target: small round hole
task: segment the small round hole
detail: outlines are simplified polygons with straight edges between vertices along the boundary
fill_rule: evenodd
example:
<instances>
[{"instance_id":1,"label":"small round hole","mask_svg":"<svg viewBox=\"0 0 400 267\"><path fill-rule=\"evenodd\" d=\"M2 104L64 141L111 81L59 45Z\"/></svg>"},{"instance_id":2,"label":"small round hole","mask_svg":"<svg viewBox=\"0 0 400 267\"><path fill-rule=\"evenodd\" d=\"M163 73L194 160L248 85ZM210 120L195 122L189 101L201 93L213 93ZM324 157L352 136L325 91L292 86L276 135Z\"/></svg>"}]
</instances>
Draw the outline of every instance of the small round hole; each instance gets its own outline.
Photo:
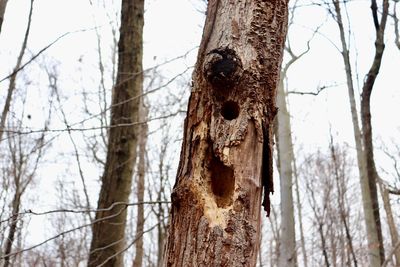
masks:
<instances>
[{"instance_id":1,"label":"small round hole","mask_svg":"<svg viewBox=\"0 0 400 267\"><path fill-rule=\"evenodd\" d=\"M239 115L239 106L236 102L232 101L228 101L224 103L221 110L221 114L225 119L230 120L236 119Z\"/></svg>"}]
</instances>

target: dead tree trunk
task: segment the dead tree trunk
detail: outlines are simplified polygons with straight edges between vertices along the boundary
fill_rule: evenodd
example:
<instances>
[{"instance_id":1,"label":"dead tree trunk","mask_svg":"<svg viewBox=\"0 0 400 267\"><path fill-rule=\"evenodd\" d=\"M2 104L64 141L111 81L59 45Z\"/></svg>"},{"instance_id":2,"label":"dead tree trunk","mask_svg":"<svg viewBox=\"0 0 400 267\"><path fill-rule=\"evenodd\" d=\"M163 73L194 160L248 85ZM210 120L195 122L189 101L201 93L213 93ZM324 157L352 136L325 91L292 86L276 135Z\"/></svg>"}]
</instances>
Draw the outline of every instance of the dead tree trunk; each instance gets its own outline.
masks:
<instances>
[{"instance_id":1,"label":"dead tree trunk","mask_svg":"<svg viewBox=\"0 0 400 267\"><path fill-rule=\"evenodd\" d=\"M120 204L128 201L131 190L133 167L136 158L137 138L137 128L140 95L142 91L143 76L142 71L142 41L144 5L144 0L133 1L129 0L123 0L121 10L121 20L120 37L118 47L119 58L117 80L113 93L111 116L111 124L109 134L107 157L98 203L98 208L103 210L96 213L96 218L92 228L93 234L89 257L88 266L123 266L123 253L125 246L126 206ZM112 209L106 209L112 206Z\"/></svg>"},{"instance_id":2,"label":"dead tree trunk","mask_svg":"<svg viewBox=\"0 0 400 267\"><path fill-rule=\"evenodd\" d=\"M193 78L193 86L184 128L184 135L180 162L172 197L171 219L164 260L164 266L255 266L260 243L260 210L263 185L264 195L263 207L269 213L269 193L273 192L272 177L273 121L276 114L275 98L287 26L287 0L272 1L252 0L239 1L223 0L209 0L206 21Z\"/></svg>"}]
</instances>

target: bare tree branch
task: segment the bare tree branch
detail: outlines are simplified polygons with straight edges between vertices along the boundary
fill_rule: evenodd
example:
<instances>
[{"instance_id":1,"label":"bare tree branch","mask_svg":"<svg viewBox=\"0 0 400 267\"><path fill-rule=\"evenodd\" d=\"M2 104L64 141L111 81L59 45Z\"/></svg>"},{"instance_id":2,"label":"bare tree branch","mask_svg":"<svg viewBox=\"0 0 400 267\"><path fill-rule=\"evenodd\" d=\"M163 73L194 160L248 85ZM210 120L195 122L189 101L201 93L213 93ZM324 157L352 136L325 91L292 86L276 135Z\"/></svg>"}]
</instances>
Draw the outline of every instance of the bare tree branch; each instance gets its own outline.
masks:
<instances>
[{"instance_id":1,"label":"bare tree branch","mask_svg":"<svg viewBox=\"0 0 400 267\"><path fill-rule=\"evenodd\" d=\"M110 207L103 209L93 210L96 212L98 212L106 210L110 210L116 206L119 205L125 206L122 209L118 210L118 212L110 215L106 217L101 218L87 224L84 224L74 228L64 231L45 240L37 244L21 250L1 256L0 259L4 259L7 257L13 257L19 254L27 251L32 250L45 244L51 241L61 237L72 232L79 230L86 227L89 227L96 223L103 221L108 220L117 216L128 207L131 206L139 205L144 204L158 204L159 202L144 202L140 203L113 203ZM158 225L156 225L143 232L144 233L150 231L156 227ZM130 247L130 246L134 244L135 241L128 246L124 251ZM88 211L86 210L82 211L77 211L86 213ZM34 214L33 212L29 212L30 214ZM52 212L48 212L47 214L50 213L54 213ZM122 253L123 251L122 251L118 253ZM168 202L164 202L162 203L166 203ZM44 214L43 212L41 215ZM61 210L57 211L58 212Z\"/></svg>"},{"instance_id":2,"label":"bare tree branch","mask_svg":"<svg viewBox=\"0 0 400 267\"><path fill-rule=\"evenodd\" d=\"M162 116L154 117L144 121L129 123L125 123L117 124L109 126L98 126L83 128L73 128L71 124L69 126L65 128L55 129L50 129L46 127L43 129L38 129L22 131L18 130L4 130L4 132L12 134L21 135L46 132L52 133L63 132L84 131L89 131L102 129L106 129L122 127L129 127L134 125L138 125L152 121L159 120L167 118L176 116L179 114L186 113L186 111L182 110L178 110L178 111ZM6 137L1 140L0 141L2 141L10 137Z\"/></svg>"},{"instance_id":3,"label":"bare tree branch","mask_svg":"<svg viewBox=\"0 0 400 267\"><path fill-rule=\"evenodd\" d=\"M31 215L41 216L56 213L73 213L80 214L78 213L96 212L109 211L118 206L124 206L128 207L130 206L145 205L166 204L170 204L170 201L144 201L142 202L130 202L132 203L124 202L118 202L114 203L108 207L107 208L97 209L78 209L80 210L74 209L58 209L40 212L39 212L29 209L23 212L21 212L17 214L13 214L8 218L0 221L0 223L3 223L8 221L12 219L14 216Z\"/></svg>"},{"instance_id":4,"label":"bare tree branch","mask_svg":"<svg viewBox=\"0 0 400 267\"><path fill-rule=\"evenodd\" d=\"M316 96L318 95L326 89L332 88L333 87L337 87L338 85L339 84L334 84L332 85L326 85L318 87L316 92L309 92L293 91L288 91L288 94L292 94L307 95L311 95Z\"/></svg>"}]
</instances>

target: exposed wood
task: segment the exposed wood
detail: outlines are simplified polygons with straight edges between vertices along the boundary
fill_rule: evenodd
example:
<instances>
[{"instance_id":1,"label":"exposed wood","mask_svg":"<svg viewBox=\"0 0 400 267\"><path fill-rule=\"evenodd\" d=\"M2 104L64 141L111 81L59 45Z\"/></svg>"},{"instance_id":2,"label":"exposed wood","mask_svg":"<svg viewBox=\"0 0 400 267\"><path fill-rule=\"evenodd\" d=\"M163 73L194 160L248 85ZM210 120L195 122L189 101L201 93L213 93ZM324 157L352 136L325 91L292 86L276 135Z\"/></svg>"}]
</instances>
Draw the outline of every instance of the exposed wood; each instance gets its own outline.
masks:
<instances>
[{"instance_id":1,"label":"exposed wood","mask_svg":"<svg viewBox=\"0 0 400 267\"><path fill-rule=\"evenodd\" d=\"M137 128L134 124L138 122L139 102L142 89L143 78L142 67L142 38L144 19L144 0L133 1L129 0L123 0L121 10L121 20L120 37L118 45L118 53L119 57L117 78L117 82L113 89L113 94L111 116L111 126L126 124L122 126L110 128L107 152L107 156L98 203L98 209L103 209L119 202L128 202L131 191L133 168L137 152ZM102 265L118 267L123 265L123 251L125 247L125 231L127 212L125 206L117 205L110 210L103 210L96 213L96 222L92 230L93 234L88 262L88 266L98 266Z\"/></svg>"},{"instance_id":2,"label":"exposed wood","mask_svg":"<svg viewBox=\"0 0 400 267\"><path fill-rule=\"evenodd\" d=\"M210 0L201 44L193 77L193 85L185 124L180 163L172 196L171 218L164 260L164 266L255 266L260 242L259 234L260 230L262 185L265 189L264 208L269 214L269 195L272 191L272 169L273 121L276 114L275 97L287 26L287 1L283 0L272 1L250 0L239 1L225 0Z\"/></svg>"}]
</instances>

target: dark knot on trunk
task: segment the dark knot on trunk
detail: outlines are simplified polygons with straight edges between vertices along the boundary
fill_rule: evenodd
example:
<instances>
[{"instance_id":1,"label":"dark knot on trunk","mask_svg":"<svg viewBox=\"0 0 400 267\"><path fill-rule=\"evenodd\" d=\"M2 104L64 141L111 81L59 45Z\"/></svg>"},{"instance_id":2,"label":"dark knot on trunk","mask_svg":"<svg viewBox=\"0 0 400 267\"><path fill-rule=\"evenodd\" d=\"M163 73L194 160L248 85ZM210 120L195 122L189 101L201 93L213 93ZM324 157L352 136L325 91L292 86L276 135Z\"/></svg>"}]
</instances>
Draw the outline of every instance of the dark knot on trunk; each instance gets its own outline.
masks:
<instances>
[{"instance_id":1,"label":"dark knot on trunk","mask_svg":"<svg viewBox=\"0 0 400 267\"><path fill-rule=\"evenodd\" d=\"M227 89L233 86L237 83L242 74L243 70L242 64L240 58L236 54L234 50L227 48L218 48L210 51L206 56L204 66L204 73L206 80L214 86L223 88Z\"/></svg>"}]
</instances>

